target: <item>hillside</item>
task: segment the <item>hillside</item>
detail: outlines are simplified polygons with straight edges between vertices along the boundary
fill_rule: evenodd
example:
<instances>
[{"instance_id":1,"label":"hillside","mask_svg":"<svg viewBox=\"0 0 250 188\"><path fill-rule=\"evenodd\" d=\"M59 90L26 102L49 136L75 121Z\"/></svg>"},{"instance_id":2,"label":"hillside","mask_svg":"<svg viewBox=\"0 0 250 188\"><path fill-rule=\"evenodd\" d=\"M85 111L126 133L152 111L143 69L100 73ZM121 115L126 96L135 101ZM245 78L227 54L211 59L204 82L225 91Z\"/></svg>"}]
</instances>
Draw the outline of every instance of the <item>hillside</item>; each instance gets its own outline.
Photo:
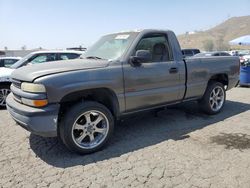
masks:
<instances>
[{"instance_id":1,"label":"hillside","mask_svg":"<svg viewBox=\"0 0 250 188\"><path fill-rule=\"evenodd\" d=\"M244 35L250 34L250 16L244 16L240 17L233 17L222 23L211 29L205 31L197 32L193 34L185 34L178 36L178 38L180 42L182 48L198 48L202 50L208 50L208 48L212 49L213 50L227 50L231 48L231 49L243 49L250 48L250 47L236 46L231 46L231 47L228 45L228 41Z\"/></svg>"}]
</instances>

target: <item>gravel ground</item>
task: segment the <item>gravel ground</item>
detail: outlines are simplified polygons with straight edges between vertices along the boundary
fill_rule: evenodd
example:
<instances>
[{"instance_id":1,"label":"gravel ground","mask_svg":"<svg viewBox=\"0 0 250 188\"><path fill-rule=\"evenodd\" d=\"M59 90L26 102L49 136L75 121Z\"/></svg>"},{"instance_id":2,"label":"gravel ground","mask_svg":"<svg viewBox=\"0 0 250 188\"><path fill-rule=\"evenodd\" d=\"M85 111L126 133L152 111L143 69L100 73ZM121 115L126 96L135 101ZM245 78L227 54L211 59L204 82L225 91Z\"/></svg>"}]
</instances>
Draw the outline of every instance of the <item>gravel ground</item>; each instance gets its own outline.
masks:
<instances>
[{"instance_id":1,"label":"gravel ground","mask_svg":"<svg viewBox=\"0 0 250 188\"><path fill-rule=\"evenodd\" d=\"M92 154L80 156L69 152L56 138L44 138L31 134L14 123L5 109L0 111L0 187L85 187L155 187L178 187L182 188L191 187L233 187L250 188L250 88L235 88L227 93L227 101L224 109L220 114L213 116L208 116L199 112L196 103L187 103L159 112L157 117L149 113L128 119L116 127L115 133L109 145L101 151Z\"/></svg>"}]
</instances>

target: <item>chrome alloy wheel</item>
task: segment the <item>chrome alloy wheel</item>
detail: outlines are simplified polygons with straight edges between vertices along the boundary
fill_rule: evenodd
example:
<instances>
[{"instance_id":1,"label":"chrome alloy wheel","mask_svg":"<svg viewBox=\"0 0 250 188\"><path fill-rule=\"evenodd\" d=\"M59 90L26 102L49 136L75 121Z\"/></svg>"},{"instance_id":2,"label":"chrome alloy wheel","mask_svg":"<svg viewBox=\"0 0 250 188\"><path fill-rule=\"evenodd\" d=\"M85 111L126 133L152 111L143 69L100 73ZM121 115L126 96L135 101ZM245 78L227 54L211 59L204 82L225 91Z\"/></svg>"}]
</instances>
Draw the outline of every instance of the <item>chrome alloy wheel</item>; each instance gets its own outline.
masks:
<instances>
[{"instance_id":1,"label":"chrome alloy wheel","mask_svg":"<svg viewBox=\"0 0 250 188\"><path fill-rule=\"evenodd\" d=\"M0 105L1 107L5 107L6 105L6 99L9 93L11 92L10 89L5 88L1 88L3 89L0 89Z\"/></svg>"},{"instance_id":2,"label":"chrome alloy wheel","mask_svg":"<svg viewBox=\"0 0 250 188\"><path fill-rule=\"evenodd\" d=\"M102 112L96 110L93 110L85 112L78 117L74 123L73 127L72 128L72 137L74 142L80 147L84 149L89 149L94 148L101 144L105 139L106 138L109 131L109 122L107 118Z\"/></svg>"},{"instance_id":3,"label":"chrome alloy wheel","mask_svg":"<svg viewBox=\"0 0 250 188\"><path fill-rule=\"evenodd\" d=\"M222 107L224 103L225 95L223 88L222 88L218 86L214 88L211 93L210 96L209 102L212 110L216 112L217 111L219 111Z\"/></svg>"}]
</instances>

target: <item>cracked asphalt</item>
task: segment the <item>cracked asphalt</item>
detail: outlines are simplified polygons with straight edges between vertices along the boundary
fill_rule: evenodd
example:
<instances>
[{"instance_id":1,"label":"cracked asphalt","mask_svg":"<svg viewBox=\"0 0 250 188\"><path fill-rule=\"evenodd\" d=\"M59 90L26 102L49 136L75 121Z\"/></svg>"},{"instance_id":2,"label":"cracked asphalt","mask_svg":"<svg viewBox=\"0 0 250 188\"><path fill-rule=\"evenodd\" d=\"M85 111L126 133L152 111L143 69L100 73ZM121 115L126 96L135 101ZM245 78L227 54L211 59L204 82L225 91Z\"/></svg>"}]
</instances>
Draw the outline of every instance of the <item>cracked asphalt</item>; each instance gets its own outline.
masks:
<instances>
[{"instance_id":1,"label":"cracked asphalt","mask_svg":"<svg viewBox=\"0 0 250 188\"><path fill-rule=\"evenodd\" d=\"M109 187L178 187L182 188L195 187L216 187L220 188L229 187L250 188L250 88L235 88L227 93L227 101L223 111L219 115L209 116L200 112L195 102L185 103L160 112L156 116L151 113L141 114L126 120L116 127L114 136L106 148L101 151L92 154L80 156L69 152L56 138L44 138L31 134L15 124L6 110L0 110L0 187L56 187L98 187L102 188Z\"/></svg>"}]
</instances>

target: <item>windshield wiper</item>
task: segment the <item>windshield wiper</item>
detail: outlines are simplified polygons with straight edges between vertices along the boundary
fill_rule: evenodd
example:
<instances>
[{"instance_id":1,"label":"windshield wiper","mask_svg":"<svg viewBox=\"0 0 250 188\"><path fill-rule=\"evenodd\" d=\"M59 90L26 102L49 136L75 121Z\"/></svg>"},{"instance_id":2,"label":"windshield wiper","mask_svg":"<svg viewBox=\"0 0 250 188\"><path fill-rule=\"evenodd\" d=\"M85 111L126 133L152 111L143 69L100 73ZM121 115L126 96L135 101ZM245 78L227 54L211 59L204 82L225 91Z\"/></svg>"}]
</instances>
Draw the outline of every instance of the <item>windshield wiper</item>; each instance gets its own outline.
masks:
<instances>
[{"instance_id":1,"label":"windshield wiper","mask_svg":"<svg viewBox=\"0 0 250 188\"><path fill-rule=\"evenodd\" d=\"M87 56L86 59L104 59L96 56Z\"/></svg>"}]
</instances>

